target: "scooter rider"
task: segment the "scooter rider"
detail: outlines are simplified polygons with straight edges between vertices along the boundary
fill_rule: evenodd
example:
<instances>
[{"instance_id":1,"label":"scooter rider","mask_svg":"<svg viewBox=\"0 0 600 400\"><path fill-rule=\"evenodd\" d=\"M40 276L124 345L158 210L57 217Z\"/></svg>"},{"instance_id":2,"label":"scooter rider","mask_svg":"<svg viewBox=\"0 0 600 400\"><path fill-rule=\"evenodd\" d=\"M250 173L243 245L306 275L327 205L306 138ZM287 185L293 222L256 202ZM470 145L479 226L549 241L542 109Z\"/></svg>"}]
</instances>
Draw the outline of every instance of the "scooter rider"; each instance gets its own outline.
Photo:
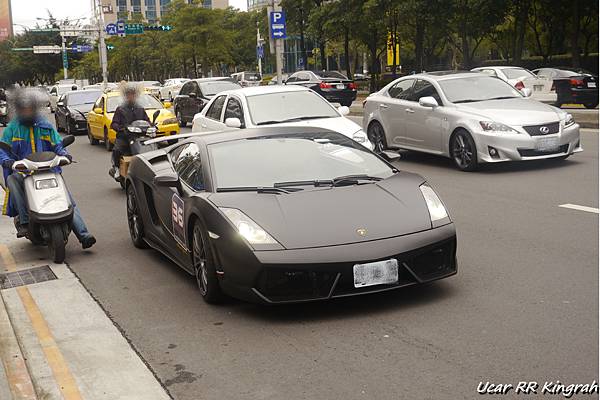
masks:
<instances>
[{"instance_id":1,"label":"scooter rider","mask_svg":"<svg viewBox=\"0 0 600 400\"><path fill-rule=\"evenodd\" d=\"M62 139L53 126L44 118L40 115L39 110L44 101L38 92L32 89L22 89L15 92L13 96L16 116L4 130L0 140L12 147L12 153L18 160L13 159L11 155L0 149L0 163L3 167L4 177L8 189L4 203L3 214L13 217L18 216L19 220L17 237L27 236L29 219L24 187L24 173L13 171L12 167L15 161L22 159L33 153L46 151L50 151L62 156L73 159L62 145ZM72 225L73 231L85 250L96 243L95 237L89 232L71 195L71 199L74 209ZM60 173L60 168L56 167L56 171Z\"/></svg>"},{"instance_id":2,"label":"scooter rider","mask_svg":"<svg viewBox=\"0 0 600 400\"><path fill-rule=\"evenodd\" d=\"M137 104L137 100L139 95L137 87L132 84L125 84L122 90L124 99L124 103L117 107L112 120L111 127L116 133L116 138L112 154L112 160L113 166L109 172L114 178L118 178L119 174L119 170L120 160L122 156L131 155L128 133L126 129L128 125L137 120L144 120L150 123L150 120L144 108Z\"/></svg>"}]
</instances>

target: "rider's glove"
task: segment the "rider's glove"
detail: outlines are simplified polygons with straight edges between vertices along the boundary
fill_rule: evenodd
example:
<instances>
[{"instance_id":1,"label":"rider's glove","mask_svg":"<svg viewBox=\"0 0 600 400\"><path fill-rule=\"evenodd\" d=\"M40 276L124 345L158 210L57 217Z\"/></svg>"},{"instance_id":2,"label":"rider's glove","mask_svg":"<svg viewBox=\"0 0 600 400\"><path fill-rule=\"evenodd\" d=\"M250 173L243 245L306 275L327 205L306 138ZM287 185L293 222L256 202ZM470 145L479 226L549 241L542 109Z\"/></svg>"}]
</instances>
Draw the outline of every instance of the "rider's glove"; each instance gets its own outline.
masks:
<instances>
[{"instance_id":1,"label":"rider's glove","mask_svg":"<svg viewBox=\"0 0 600 400\"><path fill-rule=\"evenodd\" d=\"M12 169L12 167L15 162L15 160L9 159L7 160L5 160L2 164L3 167L8 169Z\"/></svg>"}]
</instances>

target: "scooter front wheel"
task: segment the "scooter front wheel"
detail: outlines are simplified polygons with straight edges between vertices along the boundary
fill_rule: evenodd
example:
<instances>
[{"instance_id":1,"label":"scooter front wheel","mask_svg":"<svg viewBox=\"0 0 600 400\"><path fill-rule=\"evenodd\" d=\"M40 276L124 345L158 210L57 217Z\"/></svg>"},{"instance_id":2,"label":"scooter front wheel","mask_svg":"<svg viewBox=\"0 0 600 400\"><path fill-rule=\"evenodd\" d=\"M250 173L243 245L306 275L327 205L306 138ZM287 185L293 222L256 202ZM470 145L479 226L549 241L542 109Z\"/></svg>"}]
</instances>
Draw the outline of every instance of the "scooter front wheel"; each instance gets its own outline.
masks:
<instances>
[{"instance_id":1,"label":"scooter front wheel","mask_svg":"<svg viewBox=\"0 0 600 400\"><path fill-rule=\"evenodd\" d=\"M55 263L59 264L64 262L66 253L65 249L66 245L65 233L63 227L60 225L51 225L46 227L48 236L47 243L50 255L50 257L53 261Z\"/></svg>"}]
</instances>

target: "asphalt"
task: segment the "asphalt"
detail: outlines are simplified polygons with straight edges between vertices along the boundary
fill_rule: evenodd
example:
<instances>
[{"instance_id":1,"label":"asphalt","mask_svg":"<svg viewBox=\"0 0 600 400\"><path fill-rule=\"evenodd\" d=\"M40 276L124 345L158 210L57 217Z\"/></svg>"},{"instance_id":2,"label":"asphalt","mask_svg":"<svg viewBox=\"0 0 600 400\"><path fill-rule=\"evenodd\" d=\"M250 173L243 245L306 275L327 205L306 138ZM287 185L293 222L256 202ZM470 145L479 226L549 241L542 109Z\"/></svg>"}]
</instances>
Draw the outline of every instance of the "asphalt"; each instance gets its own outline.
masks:
<instances>
[{"instance_id":1,"label":"asphalt","mask_svg":"<svg viewBox=\"0 0 600 400\"><path fill-rule=\"evenodd\" d=\"M134 249L129 238L125 214L125 196L116 183L108 177L109 155L101 146L91 146L84 135L69 149L78 163L64 169L64 175L88 224L99 241L90 252L82 252L73 237L68 246L68 264L175 399L450 399L474 399L479 381L516 384L520 381L586 383L598 378L598 214L558 207L567 203L598 208L598 130L585 130L581 136L585 151L566 160L488 166L475 173L458 173L447 159L403 151L397 167L424 175L443 198L458 229L459 275L437 283L381 294L313 304L267 307L232 300L221 306L208 306L200 298L193 279L155 251ZM364 212L369 212L369 199L365 199Z\"/></svg>"}]
</instances>

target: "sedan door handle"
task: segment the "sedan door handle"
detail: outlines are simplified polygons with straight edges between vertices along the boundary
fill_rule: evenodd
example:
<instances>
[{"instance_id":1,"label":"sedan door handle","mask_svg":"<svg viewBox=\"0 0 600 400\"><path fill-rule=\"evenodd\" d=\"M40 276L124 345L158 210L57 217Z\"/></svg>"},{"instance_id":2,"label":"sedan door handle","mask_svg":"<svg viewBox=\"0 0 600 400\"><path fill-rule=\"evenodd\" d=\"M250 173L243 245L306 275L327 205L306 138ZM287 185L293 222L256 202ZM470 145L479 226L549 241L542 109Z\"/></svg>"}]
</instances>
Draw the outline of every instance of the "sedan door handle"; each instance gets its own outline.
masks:
<instances>
[{"instance_id":1,"label":"sedan door handle","mask_svg":"<svg viewBox=\"0 0 600 400\"><path fill-rule=\"evenodd\" d=\"M379 107L383 109L388 109L389 107L388 105L384 104L380 104Z\"/></svg>"},{"instance_id":2,"label":"sedan door handle","mask_svg":"<svg viewBox=\"0 0 600 400\"><path fill-rule=\"evenodd\" d=\"M205 124L201 124L202 129L203 128L207 128L207 125Z\"/></svg>"},{"instance_id":3,"label":"sedan door handle","mask_svg":"<svg viewBox=\"0 0 600 400\"><path fill-rule=\"evenodd\" d=\"M404 110L408 113L413 113L416 111L412 110L414 109L408 108Z\"/></svg>"}]
</instances>

